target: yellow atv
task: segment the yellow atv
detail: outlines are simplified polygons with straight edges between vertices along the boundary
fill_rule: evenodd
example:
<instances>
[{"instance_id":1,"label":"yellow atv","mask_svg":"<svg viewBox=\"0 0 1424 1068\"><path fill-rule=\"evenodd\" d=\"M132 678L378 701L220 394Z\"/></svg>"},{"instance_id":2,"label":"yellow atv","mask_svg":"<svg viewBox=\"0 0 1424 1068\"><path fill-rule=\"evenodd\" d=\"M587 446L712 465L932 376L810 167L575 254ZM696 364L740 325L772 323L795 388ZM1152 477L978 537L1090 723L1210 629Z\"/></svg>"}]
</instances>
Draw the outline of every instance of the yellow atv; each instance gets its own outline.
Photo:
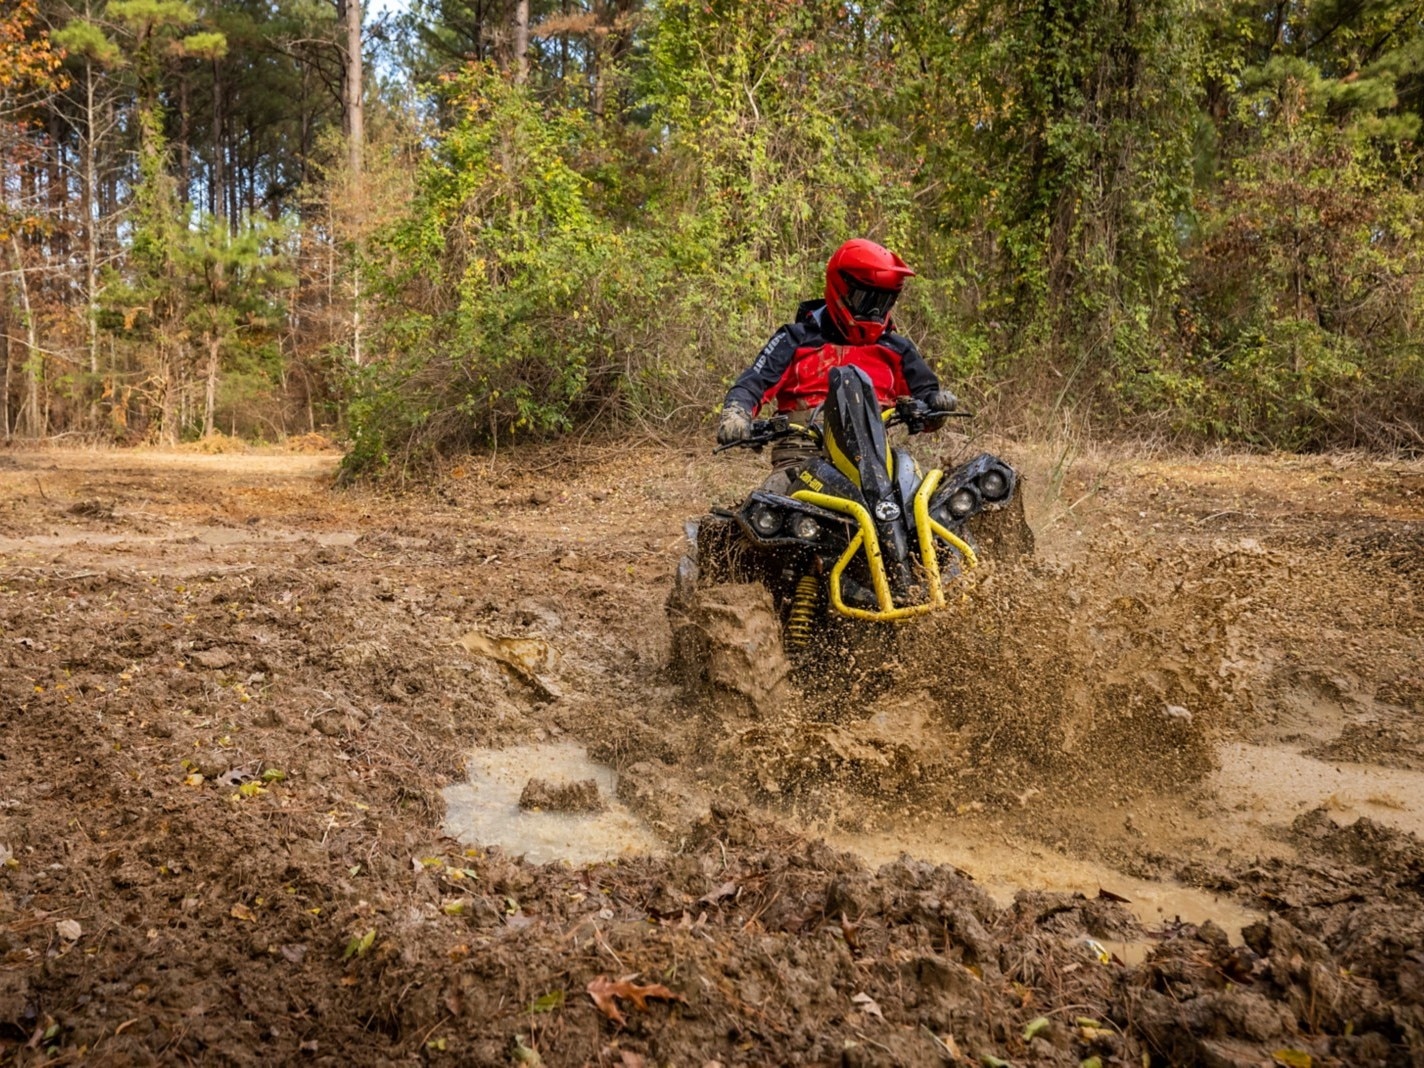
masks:
<instances>
[{"instance_id":1,"label":"yellow atv","mask_svg":"<svg viewBox=\"0 0 1424 1068\"><path fill-rule=\"evenodd\" d=\"M754 491L735 509L717 510L688 524L688 551L679 564L669 605L675 654L687 674L742 693L747 675L756 679L755 690L775 690L793 665L824 677L859 660L882 656L895 623L946 608L947 588L977 562L975 527L999 513L1009 522L993 524L1014 531L1015 549L1032 548L1012 467L985 453L949 471L922 470L907 450L888 447L886 428L903 425L913 434L936 426L947 416L907 397L883 413L868 377L856 367L832 369L827 400L806 427L782 418L754 421L751 438L728 447L758 448L791 435L809 436L818 446L817 454L798 471L787 494ZM777 626L766 625L766 614L773 613Z\"/></svg>"}]
</instances>

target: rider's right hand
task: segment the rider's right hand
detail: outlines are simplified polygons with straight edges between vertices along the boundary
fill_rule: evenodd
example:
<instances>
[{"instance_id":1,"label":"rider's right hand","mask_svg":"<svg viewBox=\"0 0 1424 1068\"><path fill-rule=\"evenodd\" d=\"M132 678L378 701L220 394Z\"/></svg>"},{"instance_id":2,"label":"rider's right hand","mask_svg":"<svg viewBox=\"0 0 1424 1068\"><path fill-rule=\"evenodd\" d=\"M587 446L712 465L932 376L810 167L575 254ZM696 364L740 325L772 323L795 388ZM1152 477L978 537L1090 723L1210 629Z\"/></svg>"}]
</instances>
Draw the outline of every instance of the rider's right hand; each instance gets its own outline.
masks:
<instances>
[{"instance_id":1,"label":"rider's right hand","mask_svg":"<svg viewBox=\"0 0 1424 1068\"><path fill-rule=\"evenodd\" d=\"M751 415L736 405L727 405L723 410L716 430L716 440L719 445L729 445L748 440L751 435Z\"/></svg>"}]
</instances>

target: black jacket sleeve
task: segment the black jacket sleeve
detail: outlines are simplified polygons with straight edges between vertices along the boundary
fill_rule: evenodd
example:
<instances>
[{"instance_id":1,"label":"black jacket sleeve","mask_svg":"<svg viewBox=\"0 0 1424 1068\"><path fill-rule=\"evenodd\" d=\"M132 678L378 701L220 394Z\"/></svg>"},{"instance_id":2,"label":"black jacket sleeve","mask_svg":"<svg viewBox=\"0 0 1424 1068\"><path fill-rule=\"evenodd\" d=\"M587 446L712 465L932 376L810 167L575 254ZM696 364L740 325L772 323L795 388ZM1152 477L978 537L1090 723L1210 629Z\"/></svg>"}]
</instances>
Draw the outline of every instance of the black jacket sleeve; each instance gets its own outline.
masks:
<instances>
[{"instance_id":1,"label":"black jacket sleeve","mask_svg":"<svg viewBox=\"0 0 1424 1068\"><path fill-rule=\"evenodd\" d=\"M930 368L912 341L903 335L892 331L888 331L881 337L881 344L892 349L900 356L902 374L912 396L918 400L927 400L942 387L937 376Z\"/></svg>"},{"instance_id":2,"label":"black jacket sleeve","mask_svg":"<svg viewBox=\"0 0 1424 1068\"><path fill-rule=\"evenodd\" d=\"M802 331L795 326L787 324L780 328L770 339L750 366L740 374L726 395L723 407L735 405L754 416L767 392L778 383L789 367L796 351Z\"/></svg>"}]
</instances>

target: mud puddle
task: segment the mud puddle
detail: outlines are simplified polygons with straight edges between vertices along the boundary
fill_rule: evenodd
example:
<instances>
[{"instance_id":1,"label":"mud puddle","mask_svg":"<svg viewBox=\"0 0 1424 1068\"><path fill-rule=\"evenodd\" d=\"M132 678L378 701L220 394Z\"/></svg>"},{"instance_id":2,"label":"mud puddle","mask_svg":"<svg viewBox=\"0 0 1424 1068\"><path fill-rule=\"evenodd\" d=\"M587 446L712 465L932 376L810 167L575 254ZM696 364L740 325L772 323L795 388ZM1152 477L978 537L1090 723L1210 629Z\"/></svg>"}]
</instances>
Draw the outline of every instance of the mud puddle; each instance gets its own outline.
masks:
<instances>
[{"instance_id":1,"label":"mud puddle","mask_svg":"<svg viewBox=\"0 0 1424 1068\"><path fill-rule=\"evenodd\" d=\"M466 843L483 847L497 846L510 855L522 855L531 863L565 862L585 864L663 852L660 842L644 824L614 797L618 778L612 768L590 761L583 747L569 742L476 751L467 761L467 781L444 788L446 812L443 831ZM520 796L533 777L554 785L594 780L605 806L603 811L581 813L555 812L520 808Z\"/></svg>"},{"instance_id":2,"label":"mud puddle","mask_svg":"<svg viewBox=\"0 0 1424 1068\"><path fill-rule=\"evenodd\" d=\"M938 864L949 864L970 875L1002 907L1009 905L1021 890L1080 894L1091 899L1103 893L1125 899L1125 907L1148 929L1179 921L1199 925L1210 920L1227 932L1233 943L1241 943L1241 929L1261 918L1259 914L1229 899L1171 881L1151 881L1128 876L1108 866L1073 857L980 830L956 832L917 829L830 837L829 844L855 854L871 865L887 864L906 854ZM1140 960L1151 944L1119 941L1106 946L1127 964Z\"/></svg>"},{"instance_id":3,"label":"mud puddle","mask_svg":"<svg viewBox=\"0 0 1424 1068\"><path fill-rule=\"evenodd\" d=\"M1326 762L1287 748L1236 743L1221 748L1220 765L1212 780L1222 802L1256 822L1287 825L1303 812L1323 807L1337 824L1349 824L1364 816L1385 826L1424 837L1424 773L1375 765Z\"/></svg>"}]
</instances>

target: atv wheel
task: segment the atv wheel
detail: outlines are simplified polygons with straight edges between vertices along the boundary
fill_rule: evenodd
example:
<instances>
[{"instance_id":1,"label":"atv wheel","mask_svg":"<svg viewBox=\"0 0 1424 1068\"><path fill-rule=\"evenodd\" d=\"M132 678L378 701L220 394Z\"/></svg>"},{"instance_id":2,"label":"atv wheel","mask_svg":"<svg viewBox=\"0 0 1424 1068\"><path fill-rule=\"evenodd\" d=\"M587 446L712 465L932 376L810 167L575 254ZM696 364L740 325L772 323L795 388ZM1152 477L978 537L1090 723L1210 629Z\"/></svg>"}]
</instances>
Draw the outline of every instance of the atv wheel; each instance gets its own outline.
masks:
<instances>
[{"instance_id":1,"label":"atv wheel","mask_svg":"<svg viewBox=\"0 0 1424 1068\"><path fill-rule=\"evenodd\" d=\"M782 707L789 693L787 678L791 669L782 644L781 623L770 592L759 583L729 584L674 592L668 603L674 665L688 688L706 695L715 705L737 715L765 716Z\"/></svg>"}]
</instances>

